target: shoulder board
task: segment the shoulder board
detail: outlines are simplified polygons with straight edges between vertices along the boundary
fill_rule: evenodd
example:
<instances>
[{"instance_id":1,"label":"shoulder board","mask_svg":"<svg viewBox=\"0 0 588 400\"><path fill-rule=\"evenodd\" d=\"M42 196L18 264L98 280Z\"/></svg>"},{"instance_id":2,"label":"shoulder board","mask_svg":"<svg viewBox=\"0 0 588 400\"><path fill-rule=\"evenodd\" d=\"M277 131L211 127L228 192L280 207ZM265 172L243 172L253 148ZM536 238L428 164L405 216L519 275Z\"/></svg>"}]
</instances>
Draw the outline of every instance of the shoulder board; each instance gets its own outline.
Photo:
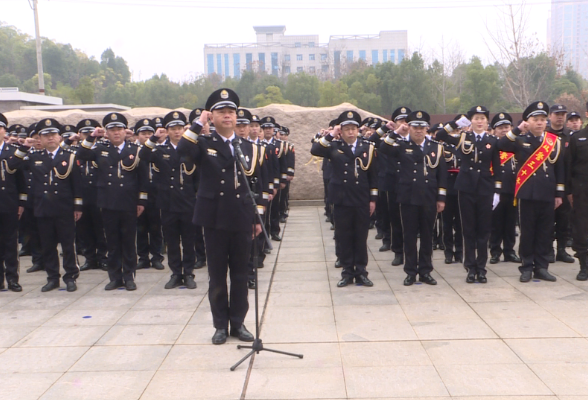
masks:
<instances>
[{"instance_id":1,"label":"shoulder board","mask_svg":"<svg viewBox=\"0 0 588 400\"><path fill-rule=\"evenodd\" d=\"M440 144L440 142L434 139L430 139L430 142L436 144Z\"/></svg>"},{"instance_id":2,"label":"shoulder board","mask_svg":"<svg viewBox=\"0 0 588 400\"><path fill-rule=\"evenodd\" d=\"M197 136L199 137L197 138L211 139L212 137L212 135L210 134L201 134Z\"/></svg>"}]
</instances>

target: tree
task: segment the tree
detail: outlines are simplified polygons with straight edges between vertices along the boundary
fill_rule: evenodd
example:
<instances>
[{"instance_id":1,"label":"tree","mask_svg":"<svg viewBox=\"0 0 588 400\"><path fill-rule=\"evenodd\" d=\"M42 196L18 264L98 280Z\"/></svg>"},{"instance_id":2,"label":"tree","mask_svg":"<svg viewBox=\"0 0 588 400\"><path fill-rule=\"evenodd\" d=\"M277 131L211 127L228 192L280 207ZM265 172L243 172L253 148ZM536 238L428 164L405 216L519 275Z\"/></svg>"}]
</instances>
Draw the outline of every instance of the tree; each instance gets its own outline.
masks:
<instances>
[{"instance_id":1,"label":"tree","mask_svg":"<svg viewBox=\"0 0 588 400\"><path fill-rule=\"evenodd\" d=\"M338 105L348 101L348 94L347 96L348 89L347 85L341 81L337 81L334 85L331 81L326 81L321 85L320 90L320 96L318 104L319 107L325 107Z\"/></svg>"},{"instance_id":2,"label":"tree","mask_svg":"<svg viewBox=\"0 0 588 400\"><path fill-rule=\"evenodd\" d=\"M261 93L255 96L253 100L256 104L256 107L263 107L272 104L292 104L289 100L284 99L280 88L276 86L268 86L265 91L265 93Z\"/></svg>"},{"instance_id":3,"label":"tree","mask_svg":"<svg viewBox=\"0 0 588 400\"><path fill-rule=\"evenodd\" d=\"M462 109L470 108L477 105L483 105L492 110L500 97L501 90L498 73L494 66L490 65L486 67L483 66L480 59L474 56L471 61L466 67L466 75L464 85L464 91L461 97L461 101Z\"/></svg>"},{"instance_id":4,"label":"tree","mask_svg":"<svg viewBox=\"0 0 588 400\"><path fill-rule=\"evenodd\" d=\"M284 97L293 103L301 106L310 107L316 107L320 99L319 81L317 77L309 75L301 71L300 73L289 75L285 89Z\"/></svg>"}]
</instances>

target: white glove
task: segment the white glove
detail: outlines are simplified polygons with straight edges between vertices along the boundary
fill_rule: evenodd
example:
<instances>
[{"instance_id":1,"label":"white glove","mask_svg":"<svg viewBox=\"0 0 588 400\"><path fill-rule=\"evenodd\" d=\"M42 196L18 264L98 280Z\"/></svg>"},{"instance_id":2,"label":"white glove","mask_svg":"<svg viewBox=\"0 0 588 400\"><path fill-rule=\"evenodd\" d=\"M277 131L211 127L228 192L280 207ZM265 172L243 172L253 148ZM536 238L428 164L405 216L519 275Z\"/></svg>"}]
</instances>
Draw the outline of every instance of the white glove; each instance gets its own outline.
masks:
<instances>
[{"instance_id":1,"label":"white glove","mask_svg":"<svg viewBox=\"0 0 588 400\"><path fill-rule=\"evenodd\" d=\"M496 208L500 201L500 195L495 193L493 199L492 210L494 210Z\"/></svg>"},{"instance_id":2,"label":"white glove","mask_svg":"<svg viewBox=\"0 0 588 400\"><path fill-rule=\"evenodd\" d=\"M460 120L455 121L459 128L465 128L470 126L471 124L470 120L467 117L464 116L459 119Z\"/></svg>"}]
</instances>

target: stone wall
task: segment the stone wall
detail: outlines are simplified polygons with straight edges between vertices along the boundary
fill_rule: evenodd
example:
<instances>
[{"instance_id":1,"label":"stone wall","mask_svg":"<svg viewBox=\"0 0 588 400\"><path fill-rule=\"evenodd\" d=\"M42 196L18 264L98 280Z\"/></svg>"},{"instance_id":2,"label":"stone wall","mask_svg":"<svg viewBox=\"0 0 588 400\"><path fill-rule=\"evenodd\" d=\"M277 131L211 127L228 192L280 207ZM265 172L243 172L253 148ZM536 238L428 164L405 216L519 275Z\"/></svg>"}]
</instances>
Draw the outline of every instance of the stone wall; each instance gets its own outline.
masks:
<instances>
[{"instance_id":1,"label":"stone wall","mask_svg":"<svg viewBox=\"0 0 588 400\"><path fill-rule=\"evenodd\" d=\"M296 176L291 185L290 197L294 200L315 200L323 198L323 187L321 167L322 160L311 157L310 152L311 140L320 129L327 127L330 120L334 119L344 111L353 110L358 111L363 118L376 116L347 103L338 106L321 108L309 108L290 105L275 104L260 108L250 109L252 113L261 116L273 116L279 124L286 126L290 129L290 141L294 144L296 153ZM40 111L19 110L11 112L5 114L11 124L19 123L27 126L41 119L51 117L63 124L76 124L80 120L86 118L93 118L101 121L106 113L90 113L77 110L72 110L53 113ZM129 124L134 125L138 119L162 117L171 110L163 108L136 108L121 113L127 117ZM188 116L190 111L186 109L178 109Z\"/></svg>"}]
</instances>

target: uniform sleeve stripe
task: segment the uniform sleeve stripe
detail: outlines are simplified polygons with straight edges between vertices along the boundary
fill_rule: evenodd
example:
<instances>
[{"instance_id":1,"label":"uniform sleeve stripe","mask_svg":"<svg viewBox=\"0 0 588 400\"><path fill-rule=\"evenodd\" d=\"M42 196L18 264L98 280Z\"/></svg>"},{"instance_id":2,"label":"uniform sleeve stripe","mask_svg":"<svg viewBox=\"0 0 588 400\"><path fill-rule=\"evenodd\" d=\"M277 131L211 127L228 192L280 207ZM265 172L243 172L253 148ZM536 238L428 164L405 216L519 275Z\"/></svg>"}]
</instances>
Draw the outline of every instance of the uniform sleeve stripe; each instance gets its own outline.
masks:
<instances>
[{"instance_id":1,"label":"uniform sleeve stripe","mask_svg":"<svg viewBox=\"0 0 588 400\"><path fill-rule=\"evenodd\" d=\"M496 181L495 184L495 188L500 189L502 188L502 183L500 181Z\"/></svg>"},{"instance_id":2,"label":"uniform sleeve stripe","mask_svg":"<svg viewBox=\"0 0 588 400\"><path fill-rule=\"evenodd\" d=\"M190 141L194 143L197 143L198 137L198 135L190 130L186 130L188 131L184 132L183 137Z\"/></svg>"},{"instance_id":3,"label":"uniform sleeve stripe","mask_svg":"<svg viewBox=\"0 0 588 400\"><path fill-rule=\"evenodd\" d=\"M514 141L516 140L516 136L511 132L513 131L509 131L506 135L507 136L509 140Z\"/></svg>"},{"instance_id":4,"label":"uniform sleeve stripe","mask_svg":"<svg viewBox=\"0 0 588 400\"><path fill-rule=\"evenodd\" d=\"M87 149L91 149L93 147L94 143L94 142L87 141L86 139L82 141L81 146Z\"/></svg>"},{"instance_id":5,"label":"uniform sleeve stripe","mask_svg":"<svg viewBox=\"0 0 588 400\"><path fill-rule=\"evenodd\" d=\"M27 194L20 194L19 197L20 200L23 201L27 201L28 197Z\"/></svg>"},{"instance_id":6,"label":"uniform sleeve stripe","mask_svg":"<svg viewBox=\"0 0 588 400\"><path fill-rule=\"evenodd\" d=\"M140 192L139 197L142 200L147 200L148 198L148 194L145 192Z\"/></svg>"},{"instance_id":7,"label":"uniform sleeve stripe","mask_svg":"<svg viewBox=\"0 0 588 400\"><path fill-rule=\"evenodd\" d=\"M27 153L22 151L19 149L18 148L15 152L15 156L22 159L23 158L27 155Z\"/></svg>"},{"instance_id":8,"label":"uniform sleeve stripe","mask_svg":"<svg viewBox=\"0 0 588 400\"><path fill-rule=\"evenodd\" d=\"M557 187L557 191L565 191L565 185L563 184L558 184Z\"/></svg>"},{"instance_id":9,"label":"uniform sleeve stripe","mask_svg":"<svg viewBox=\"0 0 588 400\"><path fill-rule=\"evenodd\" d=\"M156 143L152 142L149 138L145 143L146 146L151 149L154 149L156 145Z\"/></svg>"},{"instance_id":10,"label":"uniform sleeve stripe","mask_svg":"<svg viewBox=\"0 0 588 400\"><path fill-rule=\"evenodd\" d=\"M82 198L75 198L74 200L74 204L77 205L83 205L83 201Z\"/></svg>"},{"instance_id":11,"label":"uniform sleeve stripe","mask_svg":"<svg viewBox=\"0 0 588 400\"><path fill-rule=\"evenodd\" d=\"M320 144L325 147L329 147L330 143L328 142L324 136L319 140L319 142Z\"/></svg>"},{"instance_id":12,"label":"uniform sleeve stripe","mask_svg":"<svg viewBox=\"0 0 588 400\"><path fill-rule=\"evenodd\" d=\"M439 188L439 195L445 196L447 193L447 192L445 188Z\"/></svg>"},{"instance_id":13,"label":"uniform sleeve stripe","mask_svg":"<svg viewBox=\"0 0 588 400\"><path fill-rule=\"evenodd\" d=\"M372 189L371 188L370 193L372 196L377 196L378 194L378 189Z\"/></svg>"}]
</instances>

